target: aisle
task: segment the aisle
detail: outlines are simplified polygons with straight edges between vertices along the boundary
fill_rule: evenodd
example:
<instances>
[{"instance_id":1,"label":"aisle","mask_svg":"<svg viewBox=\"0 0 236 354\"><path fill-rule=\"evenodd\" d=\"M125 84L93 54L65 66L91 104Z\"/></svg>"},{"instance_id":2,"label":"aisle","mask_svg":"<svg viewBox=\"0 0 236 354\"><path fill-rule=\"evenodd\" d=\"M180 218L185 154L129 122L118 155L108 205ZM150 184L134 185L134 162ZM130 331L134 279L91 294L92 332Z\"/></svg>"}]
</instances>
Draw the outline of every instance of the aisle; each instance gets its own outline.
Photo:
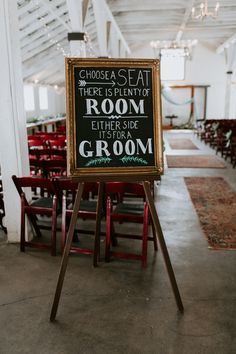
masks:
<instances>
[{"instance_id":1,"label":"aisle","mask_svg":"<svg viewBox=\"0 0 236 354\"><path fill-rule=\"evenodd\" d=\"M0 254L1 264L0 271L1 283L0 304L1 314L0 318L1 332L0 336L1 350L4 354L21 353L49 354L56 353L66 354L70 353L107 354L113 353L148 354L212 354L235 353L235 334L236 326L235 319L236 285L235 278L236 260L235 251L214 251L209 249L184 181L184 176L223 176L236 191L236 170L227 164L226 169L205 169L165 168L165 173L160 183L155 186L157 209L172 263L185 309L184 316L178 314L161 252L155 255L150 244L148 251L148 266L146 270L141 268L140 262L116 259L109 263L101 262L99 268L93 268L91 256L74 255L70 257L68 268L56 324L49 323L49 317L61 256L52 257L46 252L35 250L29 250L24 254L19 252L19 246L0 244ZM166 154L177 154L168 145L168 138L181 137L188 138L199 147L198 153L209 154L215 153L198 140L191 132L178 132L165 132ZM187 153L178 149L178 154ZM197 151L186 152L194 155ZM18 334L9 336L10 332Z\"/></svg>"}]
</instances>

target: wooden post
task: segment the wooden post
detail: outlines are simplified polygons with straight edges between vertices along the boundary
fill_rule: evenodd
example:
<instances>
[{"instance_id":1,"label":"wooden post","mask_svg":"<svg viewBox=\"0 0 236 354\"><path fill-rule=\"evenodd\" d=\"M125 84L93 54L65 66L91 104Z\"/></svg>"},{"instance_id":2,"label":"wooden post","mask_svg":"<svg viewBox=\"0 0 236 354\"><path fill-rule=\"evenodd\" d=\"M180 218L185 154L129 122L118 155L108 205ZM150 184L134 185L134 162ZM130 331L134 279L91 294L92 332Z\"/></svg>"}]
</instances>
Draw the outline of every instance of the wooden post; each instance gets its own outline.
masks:
<instances>
[{"instance_id":1,"label":"wooden post","mask_svg":"<svg viewBox=\"0 0 236 354\"><path fill-rule=\"evenodd\" d=\"M206 87L208 86L204 87L204 108L203 119L206 120L206 116L207 106L207 91L208 87Z\"/></svg>"},{"instance_id":2,"label":"wooden post","mask_svg":"<svg viewBox=\"0 0 236 354\"><path fill-rule=\"evenodd\" d=\"M6 219L6 225L8 232L8 242L20 242L20 230L21 226L20 219L20 202L18 194L12 183L11 175L24 176L30 175L29 165L26 122L26 118L24 106L22 66L22 60L20 48L19 29L18 23L17 2L14 0L4 0L0 2L0 45L1 49L0 62L0 105L1 109L0 120L0 155L2 184L4 196Z\"/></svg>"},{"instance_id":3,"label":"wooden post","mask_svg":"<svg viewBox=\"0 0 236 354\"><path fill-rule=\"evenodd\" d=\"M54 321L56 316L62 288L64 280L66 269L67 267L69 254L73 237L75 227L79 209L84 186L84 183L79 183L78 186L78 190L76 196L72 215L68 232L65 246L64 250L60 269L58 279L55 295L50 317L50 322Z\"/></svg>"},{"instance_id":4,"label":"wooden post","mask_svg":"<svg viewBox=\"0 0 236 354\"><path fill-rule=\"evenodd\" d=\"M84 22L85 18L82 18L86 16L88 2L83 0L66 0L67 4L69 17L71 23L72 31L77 32L83 32L84 28ZM73 56L82 57L86 57L86 50L85 41L81 40L72 40L74 41L70 41L70 49L71 53Z\"/></svg>"},{"instance_id":5,"label":"wooden post","mask_svg":"<svg viewBox=\"0 0 236 354\"><path fill-rule=\"evenodd\" d=\"M191 102L190 117L192 117L194 113L194 101ZM195 98L194 97L194 90L195 92L194 86L191 86L191 99Z\"/></svg>"},{"instance_id":6,"label":"wooden post","mask_svg":"<svg viewBox=\"0 0 236 354\"><path fill-rule=\"evenodd\" d=\"M150 186L150 182L145 181L143 184L144 189L147 200L149 207L152 219L156 232L160 245L163 255L165 263L171 284L174 294L178 309L182 314L184 311L184 309L180 295L174 273L169 256L165 241L162 230L156 210L151 192Z\"/></svg>"}]
</instances>

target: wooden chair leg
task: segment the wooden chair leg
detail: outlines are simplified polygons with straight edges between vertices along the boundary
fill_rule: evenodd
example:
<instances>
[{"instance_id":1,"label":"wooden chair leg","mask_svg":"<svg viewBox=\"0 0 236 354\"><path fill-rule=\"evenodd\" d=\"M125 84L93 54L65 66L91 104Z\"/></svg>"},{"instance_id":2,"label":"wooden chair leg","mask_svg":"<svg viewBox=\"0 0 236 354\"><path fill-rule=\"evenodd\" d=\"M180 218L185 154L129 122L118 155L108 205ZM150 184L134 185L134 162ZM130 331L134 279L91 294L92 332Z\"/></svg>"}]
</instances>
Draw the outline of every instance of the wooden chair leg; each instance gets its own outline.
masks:
<instances>
[{"instance_id":1,"label":"wooden chair leg","mask_svg":"<svg viewBox=\"0 0 236 354\"><path fill-rule=\"evenodd\" d=\"M148 238L148 206L146 202L145 205L144 213L143 224L143 232L142 249L142 264L143 268L146 268L147 264L147 256Z\"/></svg>"},{"instance_id":2,"label":"wooden chair leg","mask_svg":"<svg viewBox=\"0 0 236 354\"><path fill-rule=\"evenodd\" d=\"M110 231L110 240L113 247L119 246L118 245L118 241L116 237L114 224L111 220Z\"/></svg>"},{"instance_id":3,"label":"wooden chair leg","mask_svg":"<svg viewBox=\"0 0 236 354\"><path fill-rule=\"evenodd\" d=\"M51 240L51 254L52 256L56 256L56 238L57 220L57 199L54 195L53 199L53 203L52 218L52 223Z\"/></svg>"},{"instance_id":4,"label":"wooden chair leg","mask_svg":"<svg viewBox=\"0 0 236 354\"><path fill-rule=\"evenodd\" d=\"M35 232L37 237L41 238L42 236L41 232L37 224L36 220L36 216L31 214L28 214L28 218Z\"/></svg>"}]
</instances>

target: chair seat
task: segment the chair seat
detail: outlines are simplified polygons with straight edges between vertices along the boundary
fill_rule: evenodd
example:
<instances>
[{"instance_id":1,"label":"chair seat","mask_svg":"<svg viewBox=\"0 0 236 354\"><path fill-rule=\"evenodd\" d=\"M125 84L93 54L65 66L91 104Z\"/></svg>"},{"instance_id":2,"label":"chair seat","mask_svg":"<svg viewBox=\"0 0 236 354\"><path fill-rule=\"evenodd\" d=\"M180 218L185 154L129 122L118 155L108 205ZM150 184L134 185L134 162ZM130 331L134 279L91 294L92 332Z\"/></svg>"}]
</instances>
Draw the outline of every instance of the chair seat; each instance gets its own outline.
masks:
<instances>
[{"instance_id":1,"label":"chair seat","mask_svg":"<svg viewBox=\"0 0 236 354\"><path fill-rule=\"evenodd\" d=\"M80 212L84 212L83 211L87 212L91 212L95 213L97 208L97 201L85 200L81 200L80 205ZM67 205L67 209L72 211L73 210L73 206L72 202L69 202L69 205Z\"/></svg>"},{"instance_id":2,"label":"chair seat","mask_svg":"<svg viewBox=\"0 0 236 354\"><path fill-rule=\"evenodd\" d=\"M86 200L82 200L80 206L80 211L94 212L95 213L97 209L97 201Z\"/></svg>"},{"instance_id":3,"label":"chair seat","mask_svg":"<svg viewBox=\"0 0 236 354\"><path fill-rule=\"evenodd\" d=\"M42 197L35 200L33 200L30 204L30 206L45 208L52 208L53 204L53 198L51 197L46 197L42 198Z\"/></svg>"},{"instance_id":4,"label":"chair seat","mask_svg":"<svg viewBox=\"0 0 236 354\"><path fill-rule=\"evenodd\" d=\"M114 209L113 213L116 214L130 214L139 215L143 215L144 211L144 206L143 204L139 204L123 203L119 203Z\"/></svg>"},{"instance_id":5,"label":"chair seat","mask_svg":"<svg viewBox=\"0 0 236 354\"><path fill-rule=\"evenodd\" d=\"M30 204L30 207L38 208L36 209L39 210L41 208L46 210L47 209L51 210L53 207L53 197L41 197L37 199L32 201ZM57 215L58 214L61 212L61 207L58 202L56 208Z\"/></svg>"}]
</instances>

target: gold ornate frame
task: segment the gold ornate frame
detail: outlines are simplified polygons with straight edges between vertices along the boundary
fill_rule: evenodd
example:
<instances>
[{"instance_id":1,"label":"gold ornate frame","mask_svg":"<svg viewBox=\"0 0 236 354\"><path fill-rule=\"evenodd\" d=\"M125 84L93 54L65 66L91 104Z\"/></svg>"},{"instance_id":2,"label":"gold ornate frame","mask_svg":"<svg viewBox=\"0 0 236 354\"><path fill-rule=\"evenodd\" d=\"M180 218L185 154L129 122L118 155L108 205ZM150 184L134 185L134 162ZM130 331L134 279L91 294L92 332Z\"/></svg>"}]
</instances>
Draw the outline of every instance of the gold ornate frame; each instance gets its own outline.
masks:
<instances>
[{"instance_id":1,"label":"gold ornate frame","mask_svg":"<svg viewBox=\"0 0 236 354\"><path fill-rule=\"evenodd\" d=\"M103 59L65 58L66 78L67 120L66 118L67 129L67 168L68 176L83 181L116 181L120 180L124 181L129 180L141 181L158 179L158 176L163 173L163 144L162 133L161 110L160 83L160 69L159 60L155 59ZM155 162L153 166L149 166L109 167L81 167L77 165L76 153L77 149L76 124L79 124L75 109L75 80L74 69L77 67L81 68L85 67L98 68L117 68L121 67L130 68L151 69L152 75L152 99L153 105L152 109L153 117L153 125L154 149L153 153Z\"/></svg>"}]
</instances>

